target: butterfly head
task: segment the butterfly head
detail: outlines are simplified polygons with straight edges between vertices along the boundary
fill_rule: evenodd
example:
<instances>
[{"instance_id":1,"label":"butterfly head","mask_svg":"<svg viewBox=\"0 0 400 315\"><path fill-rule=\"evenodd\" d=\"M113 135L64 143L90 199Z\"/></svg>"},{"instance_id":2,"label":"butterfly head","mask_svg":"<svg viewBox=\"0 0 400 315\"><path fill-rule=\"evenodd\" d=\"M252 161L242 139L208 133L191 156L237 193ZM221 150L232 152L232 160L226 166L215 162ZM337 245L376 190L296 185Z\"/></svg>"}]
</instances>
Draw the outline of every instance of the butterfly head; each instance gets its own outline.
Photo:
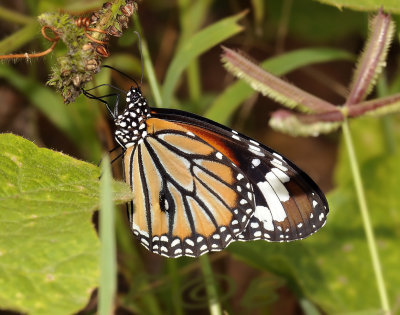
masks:
<instances>
[{"instance_id":1,"label":"butterfly head","mask_svg":"<svg viewBox=\"0 0 400 315\"><path fill-rule=\"evenodd\" d=\"M147 135L146 126L146 121L150 116L150 109L145 98L143 97L139 87L131 87L126 97L127 106L123 113L119 115L115 118L115 122L117 129L115 132L115 138L120 145L127 148L139 142Z\"/></svg>"}]
</instances>

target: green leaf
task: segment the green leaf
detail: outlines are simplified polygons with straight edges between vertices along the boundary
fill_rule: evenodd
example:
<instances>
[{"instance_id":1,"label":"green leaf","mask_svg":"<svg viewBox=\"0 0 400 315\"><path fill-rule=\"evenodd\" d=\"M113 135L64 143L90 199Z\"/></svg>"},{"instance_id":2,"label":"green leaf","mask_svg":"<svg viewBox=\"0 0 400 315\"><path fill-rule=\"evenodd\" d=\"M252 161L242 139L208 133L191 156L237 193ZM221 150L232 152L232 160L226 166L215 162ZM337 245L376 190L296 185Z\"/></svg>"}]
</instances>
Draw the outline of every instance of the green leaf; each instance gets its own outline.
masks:
<instances>
[{"instance_id":1,"label":"green leaf","mask_svg":"<svg viewBox=\"0 0 400 315\"><path fill-rule=\"evenodd\" d=\"M307 65L338 60L354 60L354 56L346 51L336 49L324 48L315 48L311 49L302 49L290 52L277 57L274 57L264 61L260 65L262 68L277 76L281 76L296 69ZM242 81L237 81L226 89L212 104L206 112L205 116L210 119L217 121L223 124L227 124L231 116L241 103L256 93L249 85Z\"/></svg>"},{"instance_id":2,"label":"green leaf","mask_svg":"<svg viewBox=\"0 0 400 315\"><path fill-rule=\"evenodd\" d=\"M226 18L200 31L194 35L189 40L184 43L176 53L167 71L167 72L162 90L163 107L170 107L174 90L182 73L189 64L196 58L214 46L229 38L243 30L243 28L236 23L243 17L245 13L241 13L234 16Z\"/></svg>"},{"instance_id":3,"label":"green leaf","mask_svg":"<svg viewBox=\"0 0 400 315\"><path fill-rule=\"evenodd\" d=\"M84 307L93 289L97 286L99 273L98 267L99 243L92 221L93 211L97 209L99 204L99 169L93 165L72 158L63 154L46 149L39 148L27 140L10 134L1 134L0 139L0 286L0 308L32 314L71 314ZM115 182L113 190L117 191L113 199L120 204L131 198L130 188L124 183Z\"/></svg>"},{"instance_id":4,"label":"green leaf","mask_svg":"<svg viewBox=\"0 0 400 315\"><path fill-rule=\"evenodd\" d=\"M337 7L341 10L344 8L347 8L359 11L377 11L383 7L386 12L400 13L400 3L396 0L370 0L366 1L366 0L362 1L358 0L318 0L319 2Z\"/></svg>"},{"instance_id":5,"label":"green leaf","mask_svg":"<svg viewBox=\"0 0 400 315\"><path fill-rule=\"evenodd\" d=\"M274 244L260 241L253 244L234 244L228 249L241 259L258 268L275 272L288 279L291 287L300 296L305 296L328 313L361 312L376 314L380 304L376 283L373 279L373 271L352 179L348 175L339 178L338 187L328 195L330 210L326 226L308 239L287 244ZM352 126L353 137L362 164L362 174L381 261L391 304L395 302L400 293L400 276L398 272L398 261L400 261L400 247L398 246L400 217L400 197L398 188L400 184L399 151L394 155L380 154L375 149L373 158L368 151L380 138L368 138L368 133L380 134L379 124L371 124L364 118L361 123ZM340 160L338 170L340 174L349 173L348 164ZM346 150L342 144L339 151ZM362 134L361 130L367 130L367 134ZM370 158L365 160L364 154Z\"/></svg>"}]
</instances>

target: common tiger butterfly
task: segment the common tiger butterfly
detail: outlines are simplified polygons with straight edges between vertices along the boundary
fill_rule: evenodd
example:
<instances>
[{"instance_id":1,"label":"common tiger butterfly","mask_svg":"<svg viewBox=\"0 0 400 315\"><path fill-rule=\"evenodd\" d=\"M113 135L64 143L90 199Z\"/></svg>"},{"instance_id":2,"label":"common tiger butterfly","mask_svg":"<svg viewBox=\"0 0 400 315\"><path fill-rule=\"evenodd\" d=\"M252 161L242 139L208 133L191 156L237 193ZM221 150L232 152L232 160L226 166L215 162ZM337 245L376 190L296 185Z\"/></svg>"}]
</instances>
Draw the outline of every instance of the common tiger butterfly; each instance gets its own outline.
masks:
<instances>
[{"instance_id":1,"label":"common tiger butterfly","mask_svg":"<svg viewBox=\"0 0 400 315\"><path fill-rule=\"evenodd\" d=\"M106 102L107 107L112 115L116 126L115 139L123 149L123 167L125 179L135 194L135 199L128 204L128 213L131 229L143 246L154 253L169 257L189 256L196 257L211 251L220 251L234 241L262 240L281 242L302 239L312 234L324 225L329 210L325 196L311 178L291 162L271 149L237 132L210 120L184 111L170 109L150 108L138 87L131 87L126 96L127 108L118 116L118 109L111 111ZM85 91L85 95L98 99Z\"/></svg>"}]
</instances>

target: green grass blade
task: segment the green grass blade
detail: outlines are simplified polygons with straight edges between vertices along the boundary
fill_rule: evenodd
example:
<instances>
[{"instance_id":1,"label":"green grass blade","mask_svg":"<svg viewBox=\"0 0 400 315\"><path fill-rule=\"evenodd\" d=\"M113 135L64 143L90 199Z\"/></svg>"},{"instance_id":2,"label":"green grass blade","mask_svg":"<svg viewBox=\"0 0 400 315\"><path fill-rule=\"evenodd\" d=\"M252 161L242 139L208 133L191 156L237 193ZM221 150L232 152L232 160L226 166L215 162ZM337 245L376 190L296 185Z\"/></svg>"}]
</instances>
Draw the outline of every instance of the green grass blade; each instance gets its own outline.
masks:
<instances>
[{"instance_id":1,"label":"green grass blade","mask_svg":"<svg viewBox=\"0 0 400 315\"><path fill-rule=\"evenodd\" d=\"M150 56L150 52L148 48L147 42L144 37L141 40L141 48L143 59L144 69L147 73L146 74L151 89L155 104L158 108L162 106L162 98L160 88L157 79L153 64ZM143 34L142 28L138 16L134 14L133 18L135 23L135 26L139 34Z\"/></svg>"},{"instance_id":2,"label":"green grass blade","mask_svg":"<svg viewBox=\"0 0 400 315\"><path fill-rule=\"evenodd\" d=\"M35 20L32 21L22 28L16 32L0 41L0 55L7 54L14 51L34 39L39 33L40 27L39 23Z\"/></svg>"},{"instance_id":3,"label":"green grass blade","mask_svg":"<svg viewBox=\"0 0 400 315\"><path fill-rule=\"evenodd\" d=\"M204 277L209 306L210 314L213 315L223 315L222 311L220 301L219 303L218 291L212 270L209 258L207 254L199 257L199 259Z\"/></svg>"},{"instance_id":4,"label":"green grass blade","mask_svg":"<svg viewBox=\"0 0 400 315\"><path fill-rule=\"evenodd\" d=\"M226 18L196 33L190 40L185 42L177 52L169 67L165 78L165 82L162 89L162 93L163 107L170 107L173 96L174 90L180 78L182 73L193 60L212 47L240 32L243 28L236 23L246 14L244 13L239 14Z\"/></svg>"},{"instance_id":5,"label":"green grass blade","mask_svg":"<svg viewBox=\"0 0 400 315\"><path fill-rule=\"evenodd\" d=\"M102 174L100 182L100 214L99 231L101 243L100 250L100 277L98 313L101 315L108 315L112 313L114 305L114 300L116 292L116 261L115 228L115 210L113 202L112 179L110 161L107 155L103 158L102 165Z\"/></svg>"}]
</instances>

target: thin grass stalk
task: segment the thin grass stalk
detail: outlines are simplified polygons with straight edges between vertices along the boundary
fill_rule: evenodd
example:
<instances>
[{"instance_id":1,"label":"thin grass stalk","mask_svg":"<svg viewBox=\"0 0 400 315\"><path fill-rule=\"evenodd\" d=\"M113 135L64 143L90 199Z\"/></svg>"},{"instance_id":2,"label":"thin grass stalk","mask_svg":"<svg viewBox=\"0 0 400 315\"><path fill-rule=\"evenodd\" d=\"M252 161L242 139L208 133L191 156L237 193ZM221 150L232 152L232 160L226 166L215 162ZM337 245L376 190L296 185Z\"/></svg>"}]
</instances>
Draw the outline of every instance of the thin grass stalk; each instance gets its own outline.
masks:
<instances>
[{"instance_id":1,"label":"thin grass stalk","mask_svg":"<svg viewBox=\"0 0 400 315\"><path fill-rule=\"evenodd\" d=\"M386 150L389 154L393 154L396 152L397 146L393 122L393 115L386 115L380 118L381 127L385 143ZM377 91L378 97L382 97L388 95L388 88L386 79L385 72L378 80L377 87Z\"/></svg>"},{"instance_id":2,"label":"thin grass stalk","mask_svg":"<svg viewBox=\"0 0 400 315\"><path fill-rule=\"evenodd\" d=\"M347 119L342 126L345 143L347 150L357 196L360 209L370 255L377 285L382 309L386 314L390 315L390 309L388 296L386 286L384 281L382 269L373 229L370 217L362 180L350 131Z\"/></svg>"},{"instance_id":3,"label":"thin grass stalk","mask_svg":"<svg viewBox=\"0 0 400 315\"><path fill-rule=\"evenodd\" d=\"M39 34L40 30L39 24L37 21L33 21L23 27L14 33L0 41L0 55L5 55L10 53L18 49L29 42L33 40Z\"/></svg>"},{"instance_id":4,"label":"thin grass stalk","mask_svg":"<svg viewBox=\"0 0 400 315\"><path fill-rule=\"evenodd\" d=\"M180 279L181 279L178 269L178 261L175 259L168 259L167 262L168 271L170 278L171 290L171 294L172 306L173 314L178 315L183 315L184 313L183 305L181 295L180 289L181 283Z\"/></svg>"},{"instance_id":5,"label":"thin grass stalk","mask_svg":"<svg viewBox=\"0 0 400 315\"><path fill-rule=\"evenodd\" d=\"M204 277L205 285L208 298L210 314L213 315L221 315L223 314L221 306L219 301L218 294L218 289L215 282L208 254L206 254L199 257L199 259Z\"/></svg>"},{"instance_id":6,"label":"thin grass stalk","mask_svg":"<svg viewBox=\"0 0 400 315\"><path fill-rule=\"evenodd\" d=\"M197 101L200 99L201 91L201 87L200 74L199 76L200 70L198 60L196 59L189 65L186 71L189 96L192 101ZM182 29L186 28L185 27L185 14L187 14L188 7L190 6L191 2L187 0L179 0L178 3L180 10L179 9L180 19L180 24ZM180 43L181 43L189 38L183 38L183 33L180 38ZM187 32L184 33L187 34Z\"/></svg>"},{"instance_id":7,"label":"thin grass stalk","mask_svg":"<svg viewBox=\"0 0 400 315\"><path fill-rule=\"evenodd\" d=\"M146 40L143 35L142 37L143 32L138 16L134 14L133 18L135 26L137 30L141 36L141 47L144 66L152 93L156 107L163 107L163 104L161 96L161 92L158 83L154 68L152 63L149 51Z\"/></svg>"},{"instance_id":8,"label":"thin grass stalk","mask_svg":"<svg viewBox=\"0 0 400 315\"><path fill-rule=\"evenodd\" d=\"M7 9L7 8L0 6L0 19L8 22L13 23L24 25L30 24L33 22L37 22L34 18L24 15L16 11Z\"/></svg>"},{"instance_id":9,"label":"thin grass stalk","mask_svg":"<svg viewBox=\"0 0 400 315\"><path fill-rule=\"evenodd\" d=\"M114 300L116 292L116 255L115 232L115 210L113 202L112 179L110 161L107 154L103 159L101 168L102 172L100 183L100 211L99 215L100 219L99 227L99 231L101 243L100 250L100 278L99 295L98 314L103 315L109 315L113 313L114 305Z\"/></svg>"}]
</instances>

